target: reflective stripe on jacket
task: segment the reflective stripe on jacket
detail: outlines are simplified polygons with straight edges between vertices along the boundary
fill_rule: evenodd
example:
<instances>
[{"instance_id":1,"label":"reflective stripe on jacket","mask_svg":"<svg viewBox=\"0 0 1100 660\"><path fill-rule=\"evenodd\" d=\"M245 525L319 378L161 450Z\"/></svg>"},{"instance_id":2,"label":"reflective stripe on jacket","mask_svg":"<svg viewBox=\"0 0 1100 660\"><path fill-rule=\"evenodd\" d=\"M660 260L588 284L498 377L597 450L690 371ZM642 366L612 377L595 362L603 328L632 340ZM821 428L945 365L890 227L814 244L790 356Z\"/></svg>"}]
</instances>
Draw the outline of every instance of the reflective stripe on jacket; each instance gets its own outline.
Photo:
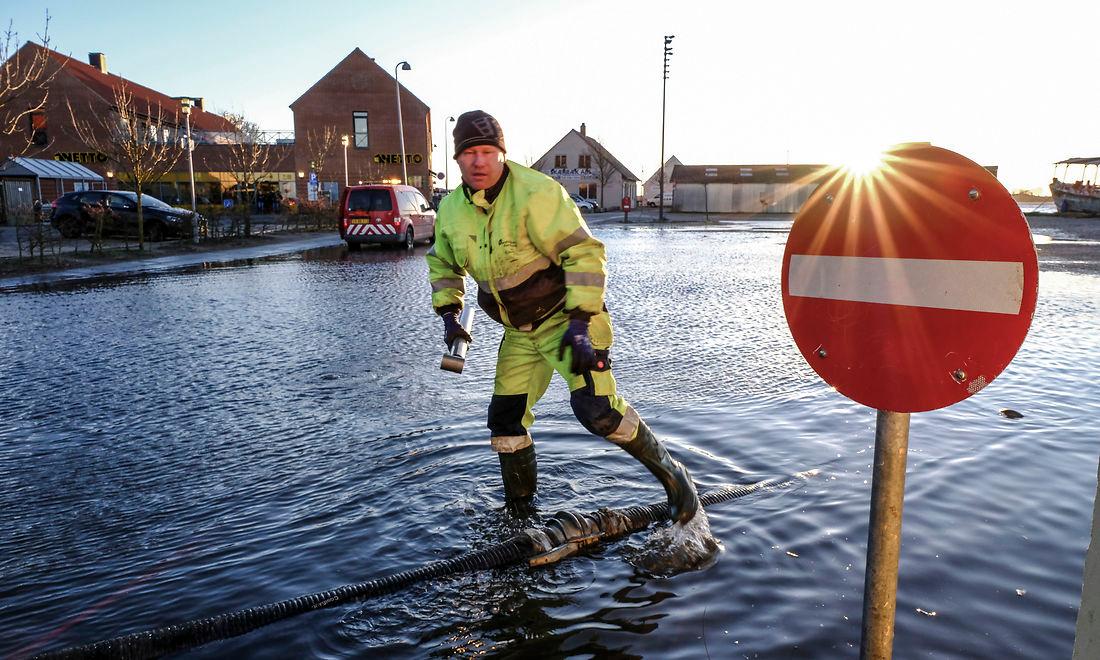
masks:
<instances>
[{"instance_id":1,"label":"reflective stripe on jacket","mask_svg":"<svg viewBox=\"0 0 1100 660\"><path fill-rule=\"evenodd\" d=\"M435 243L427 255L433 307L438 311L461 307L466 273L478 283L478 304L491 317L508 327L527 331L561 308L593 315L602 311L606 274L604 245L592 235L572 200L559 183L541 173L508 160L509 175L493 204L486 202L483 190L467 197L461 187L443 198L437 216Z\"/></svg>"}]
</instances>

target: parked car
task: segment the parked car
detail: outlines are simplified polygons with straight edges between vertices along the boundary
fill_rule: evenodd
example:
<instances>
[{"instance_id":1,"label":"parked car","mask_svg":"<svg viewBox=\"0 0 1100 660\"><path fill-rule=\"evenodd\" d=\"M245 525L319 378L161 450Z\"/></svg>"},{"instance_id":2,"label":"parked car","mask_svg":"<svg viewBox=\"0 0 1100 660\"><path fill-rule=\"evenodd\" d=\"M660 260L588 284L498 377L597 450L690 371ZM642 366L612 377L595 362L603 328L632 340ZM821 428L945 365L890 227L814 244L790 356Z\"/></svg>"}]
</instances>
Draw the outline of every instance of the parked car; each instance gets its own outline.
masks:
<instances>
[{"instance_id":1,"label":"parked car","mask_svg":"<svg viewBox=\"0 0 1100 660\"><path fill-rule=\"evenodd\" d=\"M411 250L417 241L432 242L434 238L436 215L430 204L418 189L407 185L373 184L346 187L341 197L338 227L341 238L346 241L350 250L357 250L365 243L375 243L401 245Z\"/></svg>"},{"instance_id":2,"label":"parked car","mask_svg":"<svg viewBox=\"0 0 1100 660\"><path fill-rule=\"evenodd\" d=\"M75 238L95 231L97 214L104 213L103 235L137 235L137 194L130 191L106 190L66 192L51 203L50 223L66 238ZM173 207L151 195L143 194L141 198L144 234L149 241L159 241L169 237L185 237L191 234L191 223L193 214L190 210Z\"/></svg>"},{"instance_id":3,"label":"parked car","mask_svg":"<svg viewBox=\"0 0 1100 660\"><path fill-rule=\"evenodd\" d=\"M650 207L654 207L658 206L661 195L659 192L654 192L646 199L646 205ZM664 207L671 207L673 202L673 191L666 191L663 196L664 198Z\"/></svg>"},{"instance_id":4,"label":"parked car","mask_svg":"<svg viewBox=\"0 0 1100 660\"><path fill-rule=\"evenodd\" d=\"M602 210L598 203L594 200L582 197L579 194L573 193L570 196L582 213L587 212L601 212Z\"/></svg>"}]
</instances>

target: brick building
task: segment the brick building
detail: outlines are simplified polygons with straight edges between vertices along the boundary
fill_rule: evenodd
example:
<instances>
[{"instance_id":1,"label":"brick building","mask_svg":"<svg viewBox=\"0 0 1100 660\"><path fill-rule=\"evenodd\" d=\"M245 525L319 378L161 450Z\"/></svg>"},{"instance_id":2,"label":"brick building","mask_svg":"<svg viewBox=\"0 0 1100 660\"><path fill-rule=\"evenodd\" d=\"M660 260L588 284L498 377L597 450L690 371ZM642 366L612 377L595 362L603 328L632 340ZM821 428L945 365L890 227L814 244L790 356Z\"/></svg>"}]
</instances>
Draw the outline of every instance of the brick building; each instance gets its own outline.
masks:
<instances>
[{"instance_id":1,"label":"brick building","mask_svg":"<svg viewBox=\"0 0 1100 660\"><path fill-rule=\"evenodd\" d=\"M116 169L104 154L96 152L81 140L74 129L70 112L82 119L111 105L117 89L124 85L133 96L136 108L160 108L170 133L161 138L178 141L184 132L179 100L109 72L105 54L90 52L88 64L29 41L10 58L21 58L25 61L43 52L48 59L48 71L55 74L49 84L47 102L44 108L28 117L26 127L12 135L0 135L0 157L17 155L81 164L105 178L105 187L120 187ZM196 191L206 182L210 194L220 194L222 179L208 174L223 158L218 146L207 143L206 135L222 134L235 130L232 124L219 115L205 111L203 99L193 97L196 104L190 119L193 137L199 144L195 151ZM189 197L187 159L182 157L161 183L146 192L167 199ZM76 179L42 179L41 196L46 201L88 184Z\"/></svg>"},{"instance_id":2,"label":"brick building","mask_svg":"<svg viewBox=\"0 0 1100 660\"><path fill-rule=\"evenodd\" d=\"M320 198L336 199L345 178L343 136L348 136L347 167L349 183L401 179L402 173L394 77L357 48L289 105L294 114L294 138L262 135L260 140L272 143L272 154L256 186L260 192L280 192L283 198L308 199L310 172L318 174ZM103 184L72 179L41 179L41 196L46 202L65 192L86 187L128 188L115 164L80 140L73 126L70 105L79 120L112 105L116 90L125 85L139 111L148 105L162 111L167 131L160 139L177 141L184 137L184 117L179 111L181 100L109 72L104 53L90 53L87 64L28 41L12 58L30 58L45 52L52 74L46 106L28 119L25 129L9 136L0 134L0 162L11 155L81 164L104 178ZM222 116L206 111L203 97L191 95L195 105L189 118L195 148L192 154L196 197L199 203L217 203L224 198L238 196L237 178L230 170L230 144L242 140L236 126ZM420 188L430 198L433 185L430 112L427 105L401 85L402 116L409 183ZM145 192L177 205L189 204L190 186L187 158L184 154L160 181L145 186Z\"/></svg>"},{"instance_id":3,"label":"brick building","mask_svg":"<svg viewBox=\"0 0 1100 660\"><path fill-rule=\"evenodd\" d=\"M290 105L294 115L294 169L298 173L297 192L300 199L308 198L308 172L316 172L320 193L335 198L344 181L344 149L339 138L348 135L347 158L347 178L350 184L402 179L401 147L397 116L397 85L394 77L360 49L356 48ZM403 86L399 86L408 183L420 189L430 199L432 190L432 137L429 107Z\"/></svg>"}]
</instances>

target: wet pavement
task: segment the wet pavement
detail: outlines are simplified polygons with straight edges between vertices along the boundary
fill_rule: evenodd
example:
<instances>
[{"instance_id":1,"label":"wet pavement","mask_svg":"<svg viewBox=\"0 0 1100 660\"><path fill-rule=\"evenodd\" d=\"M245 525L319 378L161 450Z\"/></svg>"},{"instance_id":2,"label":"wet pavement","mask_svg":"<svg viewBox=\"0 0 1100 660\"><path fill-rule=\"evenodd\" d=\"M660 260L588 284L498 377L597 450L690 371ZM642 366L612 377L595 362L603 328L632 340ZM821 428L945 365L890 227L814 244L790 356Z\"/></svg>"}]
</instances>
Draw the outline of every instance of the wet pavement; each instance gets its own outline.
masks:
<instances>
[{"instance_id":1,"label":"wet pavement","mask_svg":"<svg viewBox=\"0 0 1100 660\"><path fill-rule=\"evenodd\" d=\"M136 254L131 258L111 262L40 273L0 277L0 291L30 286L107 277L126 274L140 275L162 271L176 270L194 266L222 262L246 261L286 254L293 254L312 249L343 244L338 235L330 231L289 234L268 235L262 243L243 247L225 247L218 249L193 252L173 253L171 248L156 249L144 255Z\"/></svg>"},{"instance_id":2,"label":"wet pavement","mask_svg":"<svg viewBox=\"0 0 1100 660\"><path fill-rule=\"evenodd\" d=\"M463 374L442 373L440 326L430 307L424 249L350 251L338 244L271 256L167 267L137 274L37 283L0 293L0 512L0 656L14 657L280 600L381 576L493 544L532 524L503 511L498 469L484 426L500 329L481 315ZM543 570L514 567L425 583L399 593L312 613L194 651L189 657L424 657L465 655L831 658L857 656L875 413L841 397L817 379L794 346L779 304L783 227L772 220L662 225L606 222L591 222L609 252L608 305L616 326L615 369L620 390L690 470L702 491L818 467L823 473L800 488L756 495L708 510L710 528L725 550L711 567L670 577L653 576L635 561L652 537L638 534ZM981 393L945 410L913 415L895 643L897 657L1069 657L1095 490L1096 438L1100 436L1100 280L1093 259L1066 260L1041 248L1040 295L1031 332L1013 363ZM572 415L564 385L556 379L534 412L540 475L537 515L661 501L663 493L650 474L616 447L585 432ZM1093 226L1032 224L1055 251ZM998 414L1002 407L1021 412L1017 420Z\"/></svg>"}]
</instances>

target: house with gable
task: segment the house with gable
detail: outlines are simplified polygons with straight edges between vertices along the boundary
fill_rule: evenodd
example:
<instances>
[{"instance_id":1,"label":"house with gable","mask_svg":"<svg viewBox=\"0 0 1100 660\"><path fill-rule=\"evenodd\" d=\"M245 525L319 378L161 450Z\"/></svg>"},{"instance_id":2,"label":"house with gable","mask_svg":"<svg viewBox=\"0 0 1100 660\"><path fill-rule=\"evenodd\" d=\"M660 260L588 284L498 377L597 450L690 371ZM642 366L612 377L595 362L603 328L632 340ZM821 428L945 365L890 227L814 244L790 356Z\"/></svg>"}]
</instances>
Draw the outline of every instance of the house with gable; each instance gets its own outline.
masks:
<instances>
[{"instance_id":1,"label":"house with gable","mask_svg":"<svg viewBox=\"0 0 1100 660\"><path fill-rule=\"evenodd\" d=\"M579 130L572 129L531 166L557 180L569 193L596 200L604 210L621 209L621 199L627 196L632 202L636 198L639 179L600 143L587 135L586 126L583 122Z\"/></svg>"},{"instance_id":2,"label":"house with gable","mask_svg":"<svg viewBox=\"0 0 1100 660\"><path fill-rule=\"evenodd\" d=\"M433 187L431 115L429 107L374 60L357 47L290 104L294 119L294 168L300 173L312 172L317 178L320 189L334 199L345 178L344 152L347 158L347 179L350 184L401 180L403 174L402 159L408 174L407 183L420 189L430 199ZM308 179L298 178L298 193L301 198L308 196ZM398 121L396 90L400 90L401 122ZM402 155L399 124L403 128L405 151ZM348 135L348 147L342 146L341 138Z\"/></svg>"}]
</instances>

